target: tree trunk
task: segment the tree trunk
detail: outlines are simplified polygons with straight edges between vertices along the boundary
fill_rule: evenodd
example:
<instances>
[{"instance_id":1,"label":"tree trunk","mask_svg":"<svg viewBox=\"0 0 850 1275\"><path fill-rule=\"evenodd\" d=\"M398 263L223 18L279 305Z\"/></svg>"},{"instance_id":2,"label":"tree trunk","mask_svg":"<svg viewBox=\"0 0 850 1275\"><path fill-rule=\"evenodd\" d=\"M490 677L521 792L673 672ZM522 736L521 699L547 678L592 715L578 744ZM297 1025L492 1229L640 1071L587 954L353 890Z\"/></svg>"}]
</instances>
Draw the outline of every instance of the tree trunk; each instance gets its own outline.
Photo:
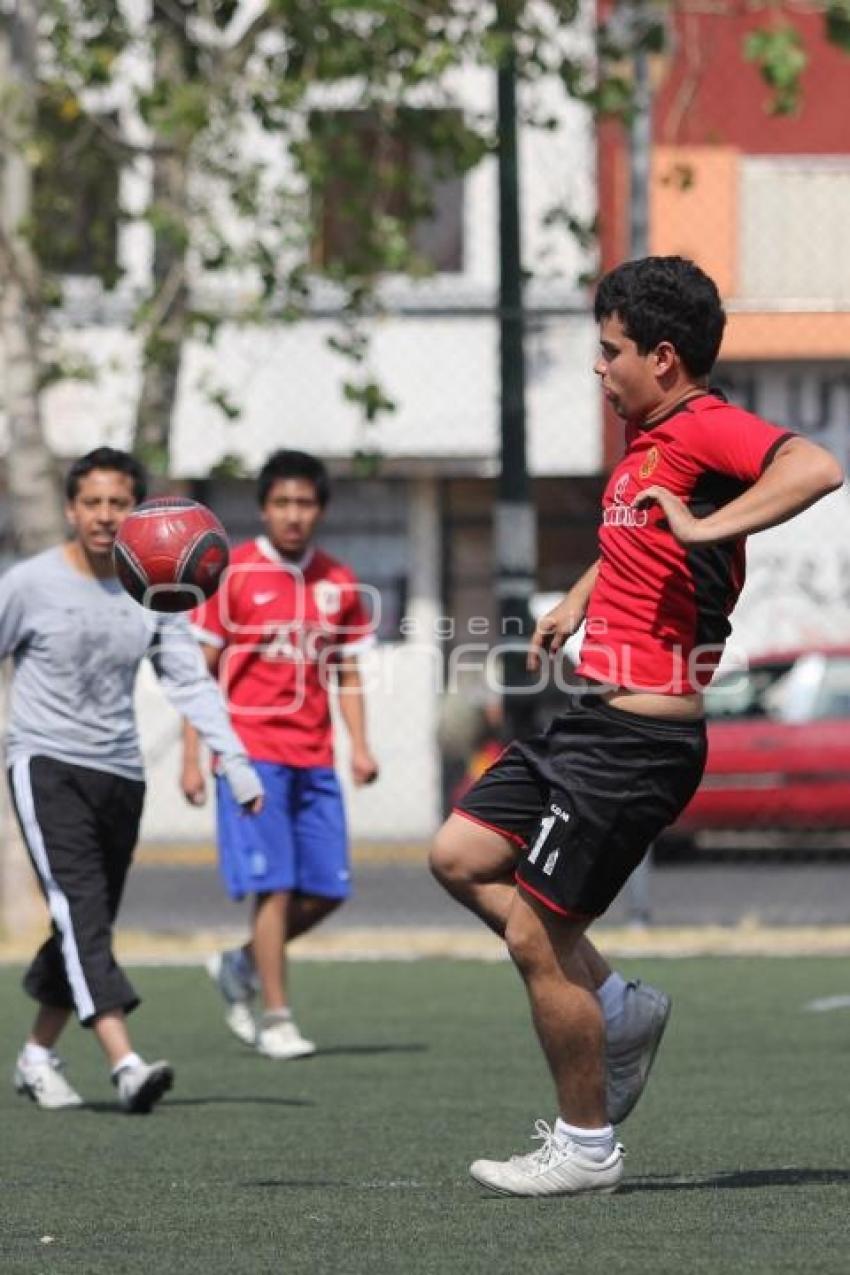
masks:
<instances>
[{"instance_id":1,"label":"tree trunk","mask_svg":"<svg viewBox=\"0 0 850 1275\"><path fill-rule=\"evenodd\" d=\"M45 441L39 407L40 281L37 265L22 233L30 214L31 177L25 157L25 143L35 112L35 4L30 0L20 0L11 14L0 15L0 84L5 89L4 118L0 155L0 349L3 355L3 388L10 448L5 467L16 547L25 556L62 540L64 524L58 472ZM44 913L4 782L0 787L0 930L3 937L28 936ZM0 669L0 720L5 721L7 669Z\"/></svg>"},{"instance_id":2,"label":"tree trunk","mask_svg":"<svg viewBox=\"0 0 850 1275\"><path fill-rule=\"evenodd\" d=\"M31 210L31 174L25 158L25 142L35 114L35 34L36 6L32 0L20 0L13 14L0 22L0 81L10 89L10 101L6 108L0 191L0 282L3 288L0 303L0 336L4 357L4 397L8 424L9 446L6 469L16 547L23 556L38 551L63 538L64 530L59 472L45 440L39 402L41 310L39 269L22 229L28 224Z\"/></svg>"},{"instance_id":3,"label":"tree trunk","mask_svg":"<svg viewBox=\"0 0 850 1275\"><path fill-rule=\"evenodd\" d=\"M137 412L133 451L156 473L168 473L170 434L188 325L189 292L187 283L188 149L178 143L171 153L158 152L154 157L152 201L154 210L153 296L144 330L142 382ZM168 82L173 88L186 80L187 39L184 31L167 15L154 8L155 80ZM171 135L166 140L173 146L177 140Z\"/></svg>"}]
</instances>

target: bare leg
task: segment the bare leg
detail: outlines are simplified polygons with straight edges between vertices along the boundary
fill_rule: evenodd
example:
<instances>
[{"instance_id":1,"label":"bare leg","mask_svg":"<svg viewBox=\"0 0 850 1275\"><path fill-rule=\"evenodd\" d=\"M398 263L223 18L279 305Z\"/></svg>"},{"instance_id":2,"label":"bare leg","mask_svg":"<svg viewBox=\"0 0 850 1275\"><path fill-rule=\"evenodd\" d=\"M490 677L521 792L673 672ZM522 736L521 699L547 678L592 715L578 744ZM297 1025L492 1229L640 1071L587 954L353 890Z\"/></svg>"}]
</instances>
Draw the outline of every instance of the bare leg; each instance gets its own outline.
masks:
<instances>
[{"instance_id":1,"label":"bare leg","mask_svg":"<svg viewBox=\"0 0 850 1275\"><path fill-rule=\"evenodd\" d=\"M270 892L256 895L252 930L251 953L260 981L261 993L266 1011L285 1009L288 1003L286 986L285 947L287 936L286 922L290 895L286 892Z\"/></svg>"},{"instance_id":2,"label":"bare leg","mask_svg":"<svg viewBox=\"0 0 850 1275\"><path fill-rule=\"evenodd\" d=\"M71 1010L54 1006L41 1005L36 1015L32 1028L26 1042L48 1049L52 1049L71 1017Z\"/></svg>"},{"instance_id":3,"label":"bare leg","mask_svg":"<svg viewBox=\"0 0 850 1275\"><path fill-rule=\"evenodd\" d=\"M522 850L500 834L476 824L460 815L451 814L438 833L429 860L432 873L449 893L478 916L500 937L504 938L509 915L515 899L514 871ZM587 937L581 934L566 958L571 961L577 978L595 988L600 987L611 973L611 968Z\"/></svg>"},{"instance_id":4,"label":"bare leg","mask_svg":"<svg viewBox=\"0 0 850 1275\"><path fill-rule=\"evenodd\" d=\"M112 1069L123 1059L132 1051L132 1046L126 1026L125 1014L120 1009L99 1014L93 1023L93 1030Z\"/></svg>"},{"instance_id":5,"label":"bare leg","mask_svg":"<svg viewBox=\"0 0 850 1275\"><path fill-rule=\"evenodd\" d=\"M583 936L584 923L568 922L517 891L507 925L506 940L512 957L524 981L529 998L534 1024L554 1082L560 1115L567 1123L582 1128L600 1129L608 1123L605 1106L604 1031L602 1013L584 962L570 959Z\"/></svg>"},{"instance_id":6,"label":"bare leg","mask_svg":"<svg viewBox=\"0 0 850 1275\"><path fill-rule=\"evenodd\" d=\"M289 904L286 914L285 933L282 946L296 939L316 926L342 904L343 899L293 893L289 896ZM242 949L249 961L255 965L254 943L252 938L244 944Z\"/></svg>"},{"instance_id":7,"label":"bare leg","mask_svg":"<svg viewBox=\"0 0 850 1275\"><path fill-rule=\"evenodd\" d=\"M521 853L520 849L503 836L456 814L451 814L436 836L429 858L431 872L442 886L464 906L477 915L500 937L504 938L508 915L515 895L514 872Z\"/></svg>"},{"instance_id":8,"label":"bare leg","mask_svg":"<svg viewBox=\"0 0 850 1275\"><path fill-rule=\"evenodd\" d=\"M323 896L309 895L296 892L291 895L288 916L288 941L292 941L311 930L329 915L340 907L345 900Z\"/></svg>"},{"instance_id":9,"label":"bare leg","mask_svg":"<svg viewBox=\"0 0 850 1275\"><path fill-rule=\"evenodd\" d=\"M93 1031L112 1068L132 1050L123 1012L117 1009L100 1015L93 1022ZM54 1046L72 1014L70 1010L42 1005L37 1014L28 1041L49 1049Z\"/></svg>"}]
</instances>

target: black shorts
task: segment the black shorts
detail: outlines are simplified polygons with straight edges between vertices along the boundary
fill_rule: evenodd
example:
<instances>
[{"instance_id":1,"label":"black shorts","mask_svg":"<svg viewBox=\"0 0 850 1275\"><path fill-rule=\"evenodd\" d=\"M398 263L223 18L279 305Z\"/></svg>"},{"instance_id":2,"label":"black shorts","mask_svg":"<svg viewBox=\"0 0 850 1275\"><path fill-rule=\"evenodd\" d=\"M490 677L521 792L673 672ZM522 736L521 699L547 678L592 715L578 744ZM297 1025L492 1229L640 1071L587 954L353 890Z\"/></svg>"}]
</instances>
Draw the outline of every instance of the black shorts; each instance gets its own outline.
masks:
<instances>
[{"instance_id":1,"label":"black shorts","mask_svg":"<svg viewBox=\"0 0 850 1275\"><path fill-rule=\"evenodd\" d=\"M456 812L502 834L523 850L516 872L517 884L556 913L577 920L591 919L606 911L657 835L677 818L698 787L706 761L706 737L704 721L684 722L635 714L610 707L597 694L583 693L568 701L568 710L554 719L545 733L510 745L456 806Z\"/></svg>"},{"instance_id":2,"label":"black shorts","mask_svg":"<svg viewBox=\"0 0 850 1275\"><path fill-rule=\"evenodd\" d=\"M9 771L11 792L24 839L50 913L53 933L40 949L24 976L24 988L39 1004L74 1010L85 1026L100 1014L114 1010L131 1011L140 1000L112 953L112 926L117 914L138 833L145 792L145 783L42 756L15 760Z\"/></svg>"}]
</instances>

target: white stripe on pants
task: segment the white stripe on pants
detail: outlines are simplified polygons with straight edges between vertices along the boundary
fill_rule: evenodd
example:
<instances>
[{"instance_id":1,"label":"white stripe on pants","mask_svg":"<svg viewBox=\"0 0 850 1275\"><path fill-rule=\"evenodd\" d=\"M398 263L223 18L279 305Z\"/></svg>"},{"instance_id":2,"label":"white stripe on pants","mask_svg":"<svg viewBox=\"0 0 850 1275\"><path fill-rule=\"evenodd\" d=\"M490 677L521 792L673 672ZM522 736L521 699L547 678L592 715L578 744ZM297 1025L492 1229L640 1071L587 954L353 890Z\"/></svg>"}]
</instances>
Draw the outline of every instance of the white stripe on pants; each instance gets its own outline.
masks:
<instances>
[{"instance_id":1,"label":"white stripe on pants","mask_svg":"<svg viewBox=\"0 0 850 1275\"><path fill-rule=\"evenodd\" d=\"M30 774L30 759L25 757L14 762L11 769L15 799L25 839L46 895L49 911L58 932L66 973L77 1013L82 1022L90 1018L95 1014L95 1007L83 972L73 928L68 900L53 877L40 827L36 816Z\"/></svg>"}]
</instances>

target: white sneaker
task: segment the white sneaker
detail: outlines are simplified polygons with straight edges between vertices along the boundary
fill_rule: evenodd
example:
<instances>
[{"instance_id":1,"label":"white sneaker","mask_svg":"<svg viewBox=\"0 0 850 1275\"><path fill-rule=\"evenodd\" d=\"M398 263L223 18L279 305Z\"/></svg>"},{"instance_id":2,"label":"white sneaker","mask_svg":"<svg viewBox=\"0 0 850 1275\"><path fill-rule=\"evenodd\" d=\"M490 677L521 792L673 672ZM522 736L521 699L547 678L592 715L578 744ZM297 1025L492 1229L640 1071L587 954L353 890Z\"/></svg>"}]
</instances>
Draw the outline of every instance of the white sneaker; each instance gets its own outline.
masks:
<instances>
[{"instance_id":1,"label":"white sneaker","mask_svg":"<svg viewBox=\"0 0 850 1275\"><path fill-rule=\"evenodd\" d=\"M604 1161L599 1162L586 1157L574 1142L557 1140L553 1131L543 1120L537 1120L533 1137L541 1139L542 1145L537 1151L523 1156L514 1156L506 1161L478 1160L471 1165L470 1174L480 1184L500 1194L529 1197L578 1194L587 1192L610 1193L616 1190L622 1177L624 1149L618 1143Z\"/></svg>"},{"instance_id":2,"label":"white sneaker","mask_svg":"<svg viewBox=\"0 0 850 1275\"><path fill-rule=\"evenodd\" d=\"M265 1056L277 1060L288 1060L311 1056L317 1051L315 1043L302 1037L298 1028L292 1019L279 1019L265 1020L258 1033L257 1040L257 1051Z\"/></svg>"},{"instance_id":3,"label":"white sneaker","mask_svg":"<svg viewBox=\"0 0 850 1275\"><path fill-rule=\"evenodd\" d=\"M240 948L213 954L206 962L206 969L226 1003L225 1022L234 1035L243 1043L253 1047L257 1042L257 1027L252 1007L257 990L255 977L246 971L244 958Z\"/></svg>"},{"instance_id":4,"label":"white sneaker","mask_svg":"<svg viewBox=\"0 0 850 1275\"><path fill-rule=\"evenodd\" d=\"M152 1108L173 1085L174 1077L173 1069L168 1062L159 1061L149 1064L141 1062L133 1066L123 1067L113 1079L113 1083L117 1086L120 1105L128 1113L148 1114Z\"/></svg>"},{"instance_id":5,"label":"white sneaker","mask_svg":"<svg viewBox=\"0 0 850 1275\"><path fill-rule=\"evenodd\" d=\"M35 1063L26 1061L22 1053L17 1060L13 1080L15 1088L20 1095L27 1096L44 1109L59 1109L83 1106L83 1099L70 1085L62 1073L65 1065L56 1054L51 1052L48 1059Z\"/></svg>"},{"instance_id":6,"label":"white sneaker","mask_svg":"<svg viewBox=\"0 0 850 1275\"><path fill-rule=\"evenodd\" d=\"M622 1015L606 1040L606 1105L608 1120L613 1124L622 1123L632 1110L643 1092L671 1011L671 998L662 991L638 980L627 983Z\"/></svg>"},{"instance_id":7,"label":"white sneaker","mask_svg":"<svg viewBox=\"0 0 850 1275\"><path fill-rule=\"evenodd\" d=\"M255 1017L251 1008L245 1002L238 1002L228 1006L224 1016L225 1022L233 1034L243 1043L249 1046L254 1046L257 1042L258 1031Z\"/></svg>"}]
</instances>

